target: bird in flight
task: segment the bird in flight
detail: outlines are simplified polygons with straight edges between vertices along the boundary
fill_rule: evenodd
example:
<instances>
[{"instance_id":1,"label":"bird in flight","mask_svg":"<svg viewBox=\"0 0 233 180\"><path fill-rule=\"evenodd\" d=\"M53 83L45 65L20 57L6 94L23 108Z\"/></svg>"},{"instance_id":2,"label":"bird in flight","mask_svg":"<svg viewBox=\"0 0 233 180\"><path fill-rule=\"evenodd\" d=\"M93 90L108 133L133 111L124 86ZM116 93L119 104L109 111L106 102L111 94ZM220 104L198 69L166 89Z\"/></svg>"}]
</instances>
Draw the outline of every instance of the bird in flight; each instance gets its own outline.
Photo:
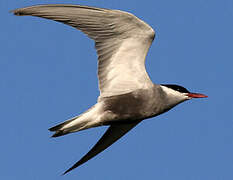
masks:
<instances>
[{"instance_id":1,"label":"bird in flight","mask_svg":"<svg viewBox=\"0 0 233 180\"><path fill-rule=\"evenodd\" d=\"M95 46L98 56L98 77L100 94L96 104L86 111L78 116L64 122L49 129L50 131L55 132L52 137L56 137L99 126L110 126L93 148L76 163L63 174L65 174L70 171L86 162L110 146L143 120L149 118L159 115L169 110L180 103L193 98L203 98L208 96L202 94L189 92L187 89L181 86L172 84L153 84L145 68L145 58L155 36L154 30L146 23L132 14L123 11L77 5L53 4L48 5L39 5L17 9L12 11L16 16L25 16L29 15L54 20L71 26L83 32L95 42Z\"/></svg>"}]
</instances>

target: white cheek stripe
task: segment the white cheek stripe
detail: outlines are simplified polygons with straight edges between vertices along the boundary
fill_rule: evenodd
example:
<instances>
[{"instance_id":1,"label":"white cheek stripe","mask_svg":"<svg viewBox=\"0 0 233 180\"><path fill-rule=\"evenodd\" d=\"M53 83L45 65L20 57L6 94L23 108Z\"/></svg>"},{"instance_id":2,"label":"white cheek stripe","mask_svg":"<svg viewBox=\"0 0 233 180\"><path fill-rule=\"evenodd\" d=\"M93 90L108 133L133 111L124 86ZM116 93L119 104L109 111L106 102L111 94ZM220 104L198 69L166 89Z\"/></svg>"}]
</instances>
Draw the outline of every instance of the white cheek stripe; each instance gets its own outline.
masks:
<instances>
[{"instance_id":1,"label":"white cheek stripe","mask_svg":"<svg viewBox=\"0 0 233 180\"><path fill-rule=\"evenodd\" d=\"M187 96L187 93L182 93L178 91L176 91L172 89L165 86L160 85L162 86L161 87L163 90L168 96L168 97L181 100L187 100L191 98Z\"/></svg>"},{"instance_id":2,"label":"white cheek stripe","mask_svg":"<svg viewBox=\"0 0 233 180\"><path fill-rule=\"evenodd\" d=\"M179 96L177 97L181 96L184 96L184 94L174 90L165 86L160 85L162 86L161 87L165 93L166 92L169 96Z\"/></svg>"}]
</instances>

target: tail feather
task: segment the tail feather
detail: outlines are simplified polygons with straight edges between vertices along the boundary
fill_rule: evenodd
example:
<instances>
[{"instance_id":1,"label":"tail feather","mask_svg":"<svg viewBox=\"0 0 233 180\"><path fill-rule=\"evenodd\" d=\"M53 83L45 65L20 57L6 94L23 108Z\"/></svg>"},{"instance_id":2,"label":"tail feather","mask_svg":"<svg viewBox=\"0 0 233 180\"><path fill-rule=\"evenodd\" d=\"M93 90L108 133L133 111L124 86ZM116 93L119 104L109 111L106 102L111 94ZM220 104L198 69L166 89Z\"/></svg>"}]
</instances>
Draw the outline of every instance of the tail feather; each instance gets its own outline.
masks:
<instances>
[{"instance_id":1,"label":"tail feather","mask_svg":"<svg viewBox=\"0 0 233 180\"><path fill-rule=\"evenodd\" d=\"M49 131L56 132L50 137L57 137L62 136L66 134L70 133L69 129L64 127L67 125L78 118L78 117L79 116L75 117L64 122L57 125L53 127L49 128Z\"/></svg>"},{"instance_id":2,"label":"tail feather","mask_svg":"<svg viewBox=\"0 0 233 180\"><path fill-rule=\"evenodd\" d=\"M50 128L49 130L53 132L56 132L50 137L57 137L65 135L71 133L79 131L93 127L99 126L98 125L91 123L90 124L90 120L91 119L80 116L76 116L78 117L75 117L62 123Z\"/></svg>"},{"instance_id":3,"label":"tail feather","mask_svg":"<svg viewBox=\"0 0 233 180\"><path fill-rule=\"evenodd\" d=\"M66 132L63 130L59 130L55 132L51 137L57 137L62 136L69 133L70 132Z\"/></svg>"},{"instance_id":4,"label":"tail feather","mask_svg":"<svg viewBox=\"0 0 233 180\"><path fill-rule=\"evenodd\" d=\"M98 105L98 104L89 109L85 112L80 115L68 120L49 129L50 131L55 132L52 136L52 137L56 137L65 135L66 134L75 132L90 128L95 127L102 125L99 120L100 118L99 111L101 111L102 104Z\"/></svg>"},{"instance_id":5,"label":"tail feather","mask_svg":"<svg viewBox=\"0 0 233 180\"><path fill-rule=\"evenodd\" d=\"M49 128L49 131L58 131L59 130L66 125L72 121L74 119L69 119L71 120L68 120L64 122L53 127Z\"/></svg>"}]
</instances>

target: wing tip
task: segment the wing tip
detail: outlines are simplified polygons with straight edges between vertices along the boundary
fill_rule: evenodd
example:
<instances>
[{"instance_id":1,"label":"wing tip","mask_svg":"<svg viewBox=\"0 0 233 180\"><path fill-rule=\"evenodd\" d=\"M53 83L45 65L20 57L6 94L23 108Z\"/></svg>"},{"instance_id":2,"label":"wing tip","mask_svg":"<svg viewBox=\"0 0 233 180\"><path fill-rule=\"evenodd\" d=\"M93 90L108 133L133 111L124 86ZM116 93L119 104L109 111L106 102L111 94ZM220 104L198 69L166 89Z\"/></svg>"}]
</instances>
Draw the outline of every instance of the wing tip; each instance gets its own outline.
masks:
<instances>
[{"instance_id":1,"label":"wing tip","mask_svg":"<svg viewBox=\"0 0 233 180\"><path fill-rule=\"evenodd\" d=\"M69 171L68 170L66 171L62 174L62 176L66 175Z\"/></svg>"},{"instance_id":2,"label":"wing tip","mask_svg":"<svg viewBox=\"0 0 233 180\"><path fill-rule=\"evenodd\" d=\"M69 172L79 166L75 164L76 165L74 165L63 173L62 175L65 175Z\"/></svg>"}]
</instances>

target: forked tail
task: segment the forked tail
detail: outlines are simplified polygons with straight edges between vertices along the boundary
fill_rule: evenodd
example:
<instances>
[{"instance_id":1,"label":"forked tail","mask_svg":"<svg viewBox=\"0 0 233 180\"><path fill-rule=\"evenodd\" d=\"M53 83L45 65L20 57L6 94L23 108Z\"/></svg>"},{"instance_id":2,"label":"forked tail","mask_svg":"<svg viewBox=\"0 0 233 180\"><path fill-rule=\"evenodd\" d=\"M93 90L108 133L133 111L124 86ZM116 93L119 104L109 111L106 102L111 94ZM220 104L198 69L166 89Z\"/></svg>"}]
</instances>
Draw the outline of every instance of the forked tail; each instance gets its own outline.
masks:
<instances>
[{"instance_id":1,"label":"forked tail","mask_svg":"<svg viewBox=\"0 0 233 180\"><path fill-rule=\"evenodd\" d=\"M81 130L82 128L85 124L84 122L77 123L76 122L75 127L72 127L71 123L72 125L73 123L71 122L77 121L79 117L77 117L79 116L75 117L62 123L55 126L49 129L49 131L56 132L50 137L57 137L65 135L74 131L74 128L76 129L75 132Z\"/></svg>"},{"instance_id":2,"label":"forked tail","mask_svg":"<svg viewBox=\"0 0 233 180\"><path fill-rule=\"evenodd\" d=\"M75 132L90 128L99 126L100 124L101 108L101 104L96 104L96 105L89 109L85 112L79 116L77 116L73 118L55 126L49 129L51 131L56 132L51 136L53 137L57 137L62 136L66 134Z\"/></svg>"}]
</instances>

